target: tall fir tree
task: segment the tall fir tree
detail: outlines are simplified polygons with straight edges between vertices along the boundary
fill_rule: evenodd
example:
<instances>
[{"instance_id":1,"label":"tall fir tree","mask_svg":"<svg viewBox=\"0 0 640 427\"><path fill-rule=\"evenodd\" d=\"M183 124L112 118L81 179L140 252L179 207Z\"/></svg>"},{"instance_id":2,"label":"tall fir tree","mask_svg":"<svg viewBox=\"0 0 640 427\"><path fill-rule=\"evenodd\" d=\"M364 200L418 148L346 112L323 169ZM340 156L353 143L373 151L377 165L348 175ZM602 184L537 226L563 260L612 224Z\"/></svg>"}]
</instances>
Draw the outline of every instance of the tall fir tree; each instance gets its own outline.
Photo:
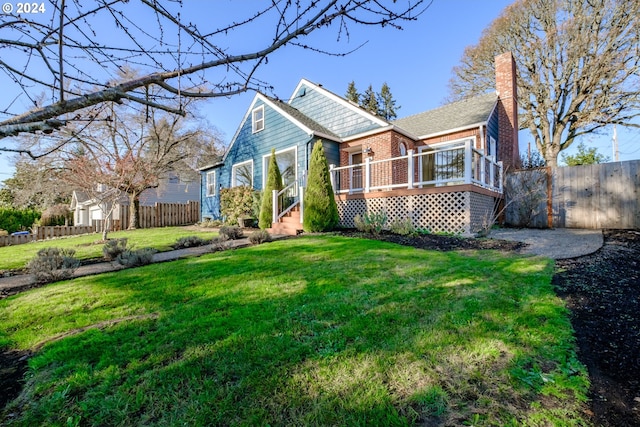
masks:
<instances>
[{"instance_id":1,"label":"tall fir tree","mask_svg":"<svg viewBox=\"0 0 640 427\"><path fill-rule=\"evenodd\" d=\"M396 101L394 100L389 87L385 81L381 87L381 91L379 94L379 115L388 120L392 120L398 117L396 111L401 107L396 105Z\"/></svg>"},{"instance_id":2,"label":"tall fir tree","mask_svg":"<svg viewBox=\"0 0 640 427\"><path fill-rule=\"evenodd\" d=\"M364 93L362 97L362 101L361 106L366 110L374 114L379 114L380 106L379 107L378 97L376 93L372 90L372 85L369 86Z\"/></svg>"},{"instance_id":3,"label":"tall fir tree","mask_svg":"<svg viewBox=\"0 0 640 427\"><path fill-rule=\"evenodd\" d=\"M273 190L282 190L282 179L280 170L276 160L275 149L272 148L266 185L264 189L259 218L259 229L266 229L272 227L273 217L273 201L272 194Z\"/></svg>"},{"instance_id":4,"label":"tall fir tree","mask_svg":"<svg viewBox=\"0 0 640 427\"><path fill-rule=\"evenodd\" d=\"M345 98L357 104L362 108L387 120L393 120L397 118L397 111L400 107L396 102L387 83L383 83L380 93L375 93L371 84L363 94L358 93L354 81L351 81L348 86Z\"/></svg>"},{"instance_id":5,"label":"tall fir tree","mask_svg":"<svg viewBox=\"0 0 640 427\"><path fill-rule=\"evenodd\" d=\"M354 81L351 81L348 86L345 96L346 99L353 102L358 105L360 105L360 95L357 90Z\"/></svg>"},{"instance_id":6,"label":"tall fir tree","mask_svg":"<svg viewBox=\"0 0 640 427\"><path fill-rule=\"evenodd\" d=\"M304 196L304 208L303 229L307 232L318 232L331 230L339 224L339 216L330 179L328 163L325 155L323 145L319 139L314 145L310 160L307 187Z\"/></svg>"}]
</instances>

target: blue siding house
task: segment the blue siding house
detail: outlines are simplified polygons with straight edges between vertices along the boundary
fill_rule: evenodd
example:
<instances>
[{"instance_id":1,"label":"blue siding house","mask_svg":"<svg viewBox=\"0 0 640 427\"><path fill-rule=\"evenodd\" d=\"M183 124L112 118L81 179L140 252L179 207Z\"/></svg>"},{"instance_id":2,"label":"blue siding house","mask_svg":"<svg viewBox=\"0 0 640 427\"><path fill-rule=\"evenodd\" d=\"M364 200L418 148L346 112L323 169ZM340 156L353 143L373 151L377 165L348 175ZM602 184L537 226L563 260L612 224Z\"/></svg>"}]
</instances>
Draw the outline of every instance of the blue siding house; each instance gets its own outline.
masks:
<instances>
[{"instance_id":1,"label":"blue siding house","mask_svg":"<svg viewBox=\"0 0 640 427\"><path fill-rule=\"evenodd\" d=\"M244 185L260 190L265 186L266 173L272 149L276 150L276 156L285 186L296 181L304 186L312 147L317 140L322 141L328 162L336 166L340 164L339 145L343 136L362 133L389 124L315 84L303 79L299 84L290 103L285 103L257 92L224 156L220 162L201 168L202 176L201 203L202 219L220 219L220 189Z\"/></svg>"},{"instance_id":2,"label":"blue siding house","mask_svg":"<svg viewBox=\"0 0 640 427\"><path fill-rule=\"evenodd\" d=\"M270 157L273 149L286 186L290 186L292 194L298 196L304 188L312 146L317 141L322 141L331 171L332 182L342 226L354 227L354 216L370 212L386 212L390 219L409 219L419 228L470 235L481 229L502 195L502 173L505 167L517 166L519 160L517 134L517 98L513 57L508 53L496 57L496 92L480 95L397 120L388 121L331 92L318 84L301 79L287 103L259 93L255 96L221 160L202 169L201 208L202 219L220 219L220 189L246 185L256 190L264 189ZM303 199L298 198L291 207L279 211L272 232L285 231L278 225L296 211L304 215ZM299 231L300 217L293 232Z\"/></svg>"}]
</instances>

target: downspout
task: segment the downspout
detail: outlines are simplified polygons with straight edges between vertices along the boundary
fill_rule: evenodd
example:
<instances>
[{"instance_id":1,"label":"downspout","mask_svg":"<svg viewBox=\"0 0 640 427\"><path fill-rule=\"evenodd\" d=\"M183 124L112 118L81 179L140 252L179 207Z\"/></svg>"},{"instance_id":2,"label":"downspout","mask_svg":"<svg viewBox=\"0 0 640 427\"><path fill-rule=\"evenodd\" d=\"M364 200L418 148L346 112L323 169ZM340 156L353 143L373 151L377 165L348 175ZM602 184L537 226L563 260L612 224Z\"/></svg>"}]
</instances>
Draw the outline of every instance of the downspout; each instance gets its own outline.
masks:
<instances>
[{"instance_id":1,"label":"downspout","mask_svg":"<svg viewBox=\"0 0 640 427\"><path fill-rule=\"evenodd\" d=\"M482 124L480 124L479 128L480 136L481 148L485 154L486 155L492 154L493 153L488 153L488 147L486 147L484 131L484 125Z\"/></svg>"}]
</instances>

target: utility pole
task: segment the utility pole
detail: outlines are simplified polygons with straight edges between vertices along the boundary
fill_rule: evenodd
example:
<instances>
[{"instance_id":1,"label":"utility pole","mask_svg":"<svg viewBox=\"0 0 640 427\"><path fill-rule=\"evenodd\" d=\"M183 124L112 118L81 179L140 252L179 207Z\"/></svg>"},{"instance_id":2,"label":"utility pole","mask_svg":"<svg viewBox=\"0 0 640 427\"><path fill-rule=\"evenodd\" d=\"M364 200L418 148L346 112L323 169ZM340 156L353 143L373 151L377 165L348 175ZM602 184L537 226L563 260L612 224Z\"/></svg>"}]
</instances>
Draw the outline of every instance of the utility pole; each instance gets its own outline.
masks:
<instances>
[{"instance_id":1,"label":"utility pole","mask_svg":"<svg viewBox=\"0 0 640 427\"><path fill-rule=\"evenodd\" d=\"M619 154L617 136L617 129L615 124L614 123L612 142L613 140L613 155L614 161L618 162L619 160Z\"/></svg>"}]
</instances>

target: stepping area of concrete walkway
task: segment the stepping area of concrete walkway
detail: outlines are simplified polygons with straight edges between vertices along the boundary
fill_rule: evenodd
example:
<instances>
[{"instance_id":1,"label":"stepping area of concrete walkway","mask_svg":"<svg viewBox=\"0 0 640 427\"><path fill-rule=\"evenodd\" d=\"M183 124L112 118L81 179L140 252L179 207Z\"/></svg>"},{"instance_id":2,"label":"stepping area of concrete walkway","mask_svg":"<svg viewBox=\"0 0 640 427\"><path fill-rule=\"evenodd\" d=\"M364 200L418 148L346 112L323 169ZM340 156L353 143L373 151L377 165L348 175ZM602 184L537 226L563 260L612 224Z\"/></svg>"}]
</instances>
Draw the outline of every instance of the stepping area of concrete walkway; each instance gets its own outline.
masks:
<instances>
[{"instance_id":1,"label":"stepping area of concrete walkway","mask_svg":"<svg viewBox=\"0 0 640 427\"><path fill-rule=\"evenodd\" d=\"M571 229L567 228L557 229L513 229L506 228L491 230L490 238L523 242L528 245L520 251L525 254L540 255L555 259L561 259L574 258L594 253L603 246L604 238L601 230L581 229Z\"/></svg>"}]
</instances>

